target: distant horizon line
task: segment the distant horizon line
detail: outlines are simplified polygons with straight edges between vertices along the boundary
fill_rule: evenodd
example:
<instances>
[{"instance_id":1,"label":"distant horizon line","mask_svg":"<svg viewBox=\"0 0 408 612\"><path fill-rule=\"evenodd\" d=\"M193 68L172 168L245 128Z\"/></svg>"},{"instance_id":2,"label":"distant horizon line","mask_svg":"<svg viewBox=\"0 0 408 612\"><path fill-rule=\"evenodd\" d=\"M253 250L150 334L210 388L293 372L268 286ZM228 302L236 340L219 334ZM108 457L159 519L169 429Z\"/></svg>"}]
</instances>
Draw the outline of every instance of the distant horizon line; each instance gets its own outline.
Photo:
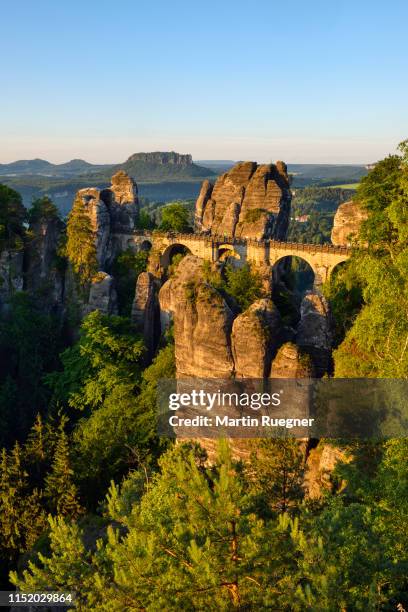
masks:
<instances>
[{"instance_id":1,"label":"distant horizon line","mask_svg":"<svg viewBox=\"0 0 408 612\"><path fill-rule=\"evenodd\" d=\"M262 164L276 163L276 161L282 161L288 165L316 165L339 166L365 166L374 164L375 162L360 161L356 162L310 161L306 162L302 161L287 161L283 159L274 161L268 160L240 159L235 160L231 159L197 159L193 158L192 162L198 165L207 163L220 164L232 163L233 164L246 161L254 161L255 163ZM21 162L25 162L40 161L49 163L53 165L63 165L75 161L81 161L96 166L113 166L121 164L125 162L93 162L81 157L74 157L65 161L52 161L43 157L23 157L10 161L0 161L0 165L9 165ZM145 153L167 153L171 151L146 151Z\"/></svg>"}]
</instances>

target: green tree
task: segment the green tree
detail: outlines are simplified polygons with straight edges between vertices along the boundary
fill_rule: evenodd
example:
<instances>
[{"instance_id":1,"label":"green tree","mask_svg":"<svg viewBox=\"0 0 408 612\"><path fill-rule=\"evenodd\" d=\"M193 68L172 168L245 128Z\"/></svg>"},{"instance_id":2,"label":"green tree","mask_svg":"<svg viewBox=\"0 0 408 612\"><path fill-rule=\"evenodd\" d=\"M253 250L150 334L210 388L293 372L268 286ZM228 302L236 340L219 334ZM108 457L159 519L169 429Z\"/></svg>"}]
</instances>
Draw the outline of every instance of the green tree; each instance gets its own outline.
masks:
<instances>
[{"instance_id":1,"label":"green tree","mask_svg":"<svg viewBox=\"0 0 408 612\"><path fill-rule=\"evenodd\" d=\"M16 559L20 553L28 551L45 528L45 513L41 505L41 494L37 489L31 490L28 475L22 463L22 455L20 446L16 443L9 454L4 448L1 453L0 466L0 530L2 535L0 546L0 557L8 561Z\"/></svg>"},{"instance_id":2,"label":"green tree","mask_svg":"<svg viewBox=\"0 0 408 612\"><path fill-rule=\"evenodd\" d=\"M378 163L372 171L362 181L357 193L360 203L368 211L368 220L363 223L360 234L360 243L367 246L356 251L348 268L353 276L352 285L360 288L363 304L344 340L334 354L336 376L345 377L408 377L408 277L406 273L408 258L408 155L406 144L401 144L402 155L390 157Z\"/></svg>"},{"instance_id":3,"label":"green tree","mask_svg":"<svg viewBox=\"0 0 408 612\"><path fill-rule=\"evenodd\" d=\"M0 319L0 355L2 366L0 377L0 414L4 415L7 423L7 429L2 431L4 443L9 443L17 437L22 440L27 434L37 412L44 411L50 396L49 390L43 380L44 375L58 366L58 353L60 349L59 326L57 319L51 315L45 314L35 305L33 299L25 293L20 292L11 297L9 310Z\"/></svg>"},{"instance_id":4,"label":"green tree","mask_svg":"<svg viewBox=\"0 0 408 612\"><path fill-rule=\"evenodd\" d=\"M190 221L190 215L188 210L182 203L177 202L166 205L161 211L161 222L159 228L161 230L166 231L185 232L191 230Z\"/></svg>"},{"instance_id":5,"label":"green tree","mask_svg":"<svg viewBox=\"0 0 408 612\"><path fill-rule=\"evenodd\" d=\"M30 225L35 223L41 220L45 220L55 218L59 218L58 209L52 201L47 195L42 197L34 200L31 206L28 210L28 214L27 215Z\"/></svg>"},{"instance_id":6,"label":"green tree","mask_svg":"<svg viewBox=\"0 0 408 612\"><path fill-rule=\"evenodd\" d=\"M109 527L107 544L100 542L96 554L87 553L81 544L81 533L62 522L51 524L51 555L47 558L40 556L41 565L31 564L20 580L14 572L11 580L23 590L33 589L45 584L67 588L74 571L78 583L86 586L80 590L83 600L78 608L100 610L117 609L216 610L245 609L249 606L253 609L284 608L294 592L289 573L295 569L293 540L290 520L284 516L278 521L268 526L248 510L249 499L245 494L242 479L225 447L220 448L216 464L212 469L204 469L202 450L181 445L169 451L160 461L161 471L146 487L140 502L132 503L130 514L125 510L118 490L112 489L108 498L109 515L122 525L121 531ZM70 560L67 553L74 541L81 553Z\"/></svg>"},{"instance_id":7,"label":"green tree","mask_svg":"<svg viewBox=\"0 0 408 612\"><path fill-rule=\"evenodd\" d=\"M67 233L66 254L70 262L82 285L88 284L98 269L95 241L95 234L93 230L90 218L83 198L77 195L67 221Z\"/></svg>"},{"instance_id":8,"label":"green tree","mask_svg":"<svg viewBox=\"0 0 408 612\"><path fill-rule=\"evenodd\" d=\"M5 248L20 249L23 247L23 241L25 234L24 223L26 219L27 212L22 203L22 199L20 194L5 185L0 184L0 252Z\"/></svg>"},{"instance_id":9,"label":"green tree","mask_svg":"<svg viewBox=\"0 0 408 612\"><path fill-rule=\"evenodd\" d=\"M66 517L75 518L81 514L83 510L78 500L78 491L73 479L74 473L71 467L68 438L67 434L62 429L55 447L55 450L51 469L45 479L45 497L48 499L50 507L56 514Z\"/></svg>"},{"instance_id":10,"label":"green tree","mask_svg":"<svg viewBox=\"0 0 408 612\"><path fill-rule=\"evenodd\" d=\"M233 268L231 265L227 264L225 271L225 276L226 278L224 288L227 293L235 299L242 311L245 310L255 301L265 296L265 291L262 284L262 279L258 273L251 271L250 266L247 264L240 268Z\"/></svg>"},{"instance_id":11,"label":"green tree","mask_svg":"<svg viewBox=\"0 0 408 612\"><path fill-rule=\"evenodd\" d=\"M258 512L262 515L267 515L271 512L278 513L286 512L297 507L303 498L304 461L304 454L298 440L290 438L286 439L267 439L254 440L250 445L251 451L250 460L246 467L249 482Z\"/></svg>"},{"instance_id":12,"label":"green tree","mask_svg":"<svg viewBox=\"0 0 408 612\"><path fill-rule=\"evenodd\" d=\"M136 253L129 249L117 255L112 267L112 273L115 278L119 305L119 311L122 316L130 316L132 304L134 297L136 280L140 273L146 270L148 261L149 253L146 251L140 251Z\"/></svg>"}]
</instances>

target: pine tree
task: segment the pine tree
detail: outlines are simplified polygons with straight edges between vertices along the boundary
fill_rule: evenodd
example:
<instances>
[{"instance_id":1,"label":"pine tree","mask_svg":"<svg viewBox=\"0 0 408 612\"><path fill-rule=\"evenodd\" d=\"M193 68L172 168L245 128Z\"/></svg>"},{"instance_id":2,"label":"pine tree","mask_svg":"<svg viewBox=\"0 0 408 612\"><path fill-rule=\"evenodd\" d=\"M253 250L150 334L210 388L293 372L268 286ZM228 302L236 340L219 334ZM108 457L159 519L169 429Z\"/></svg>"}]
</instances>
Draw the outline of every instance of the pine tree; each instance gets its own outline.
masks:
<instances>
[{"instance_id":1,"label":"pine tree","mask_svg":"<svg viewBox=\"0 0 408 612\"><path fill-rule=\"evenodd\" d=\"M30 491L27 472L23 469L20 445L16 444L9 455L5 449L2 450L0 462L0 526L1 538L0 555L4 558L10 560L29 549L42 532L45 526L45 514L41 505L41 494L36 489Z\"/></svg>"},{"instance_id":2,"label":"pine tree","mask_svg":"<svg viewBox=\"0 0 408 612\"><path fill-rule=\"evenodd\" d=\"M45 496L48 498L51 509L59 515L74 518L78 517L83 511L78 499L78 491L73 479L74 472L71 467L69 452L69 448L68 437L65 431L61 431L55 448L53 460L50 473L45 477Z\"/></svg>"},{"instance_id":3,"label":"pine tree","mask_svg":"<svg viewBox=\"0 0 408 612\"><path fill-rule=\"evenodd\" d=\"M303 496L304 456L300 442L295 439L290 438L286 439L262 439L251 442L252 450L249 464L245 467L250 484L250 488L255 501L255 506L262 516L271 512L286 512L297 505Z\"/></svg>"}]
</instances>

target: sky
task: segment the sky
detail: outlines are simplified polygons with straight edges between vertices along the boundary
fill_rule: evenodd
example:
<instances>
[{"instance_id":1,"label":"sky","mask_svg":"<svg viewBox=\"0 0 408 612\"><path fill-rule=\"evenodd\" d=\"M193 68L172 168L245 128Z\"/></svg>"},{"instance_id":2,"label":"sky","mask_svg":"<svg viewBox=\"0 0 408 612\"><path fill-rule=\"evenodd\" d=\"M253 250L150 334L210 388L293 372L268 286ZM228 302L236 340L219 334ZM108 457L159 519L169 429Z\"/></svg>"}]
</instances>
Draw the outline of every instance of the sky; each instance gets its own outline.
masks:
<instances>
[{"instance_id":1,"label":"sky","mask_svg":"<svg viewBox=\"0 0 408 612\"><path fill-rule=\"evenodd\" d=\"M408 137L408 47L407 42L408 0L298 0L216 1L153 0L1 0L0 75L0 163L37 157L58 163L77 157L96 163L120 162L136 151L172 150L192 154L194 159L246 159L269 162L280 158L290 163L370 163L394 151L398 143Z\"/></svg>"}]
</instances>

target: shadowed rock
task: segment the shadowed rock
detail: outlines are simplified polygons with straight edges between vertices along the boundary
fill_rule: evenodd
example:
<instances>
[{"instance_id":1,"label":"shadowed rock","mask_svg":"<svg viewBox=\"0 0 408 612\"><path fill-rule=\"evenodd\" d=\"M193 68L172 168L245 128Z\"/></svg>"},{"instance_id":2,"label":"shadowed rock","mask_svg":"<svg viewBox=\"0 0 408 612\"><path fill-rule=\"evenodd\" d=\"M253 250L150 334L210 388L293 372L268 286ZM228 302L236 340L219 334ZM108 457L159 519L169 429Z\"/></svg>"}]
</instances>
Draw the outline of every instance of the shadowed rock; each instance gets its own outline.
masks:
<instances>
[{"instance_id":1,"label":"shadowed rock","mask_svg":"<svg viewBox=\"0 0 408 612\"><path fill-rule=\"evenodd\" d=\"M321 295L311 292L307 292L301 303L301 318L297 328L296 343L306 352L311 355L315 368L317 377L320 377L330 369L330 359L332 343L332 323L330 309L327 300Z\"/></svg>"},{"instance_id":2,"label":"shadowed rock","mask_svg":"<svg viewBox=\"0 0 408 612\"><path fill-rule=\"evenodd\" d=\"M157 279L149 272L142 272L138 277L136 285L135 297L132 305L131 318L132 323L137 331L143 334L145 343L149 356L152 356L157 345L158 338L160 334L160 313L157 293L158 293Z\"/></svg>"},{"instance_id":3,"label":"shadowed rock","mask_svg":"<svg viewBox=\"0 0 408 612\"><path fill-rule=\"evenodd\" d=\"M91 284L88 303L85 307L85 315L95 310L99 310L103 314L111 315L112 314L117 314L117 295L115 287L115 283L113 277L103 272L98 272Z\"/></svg>"}]
</instances>

